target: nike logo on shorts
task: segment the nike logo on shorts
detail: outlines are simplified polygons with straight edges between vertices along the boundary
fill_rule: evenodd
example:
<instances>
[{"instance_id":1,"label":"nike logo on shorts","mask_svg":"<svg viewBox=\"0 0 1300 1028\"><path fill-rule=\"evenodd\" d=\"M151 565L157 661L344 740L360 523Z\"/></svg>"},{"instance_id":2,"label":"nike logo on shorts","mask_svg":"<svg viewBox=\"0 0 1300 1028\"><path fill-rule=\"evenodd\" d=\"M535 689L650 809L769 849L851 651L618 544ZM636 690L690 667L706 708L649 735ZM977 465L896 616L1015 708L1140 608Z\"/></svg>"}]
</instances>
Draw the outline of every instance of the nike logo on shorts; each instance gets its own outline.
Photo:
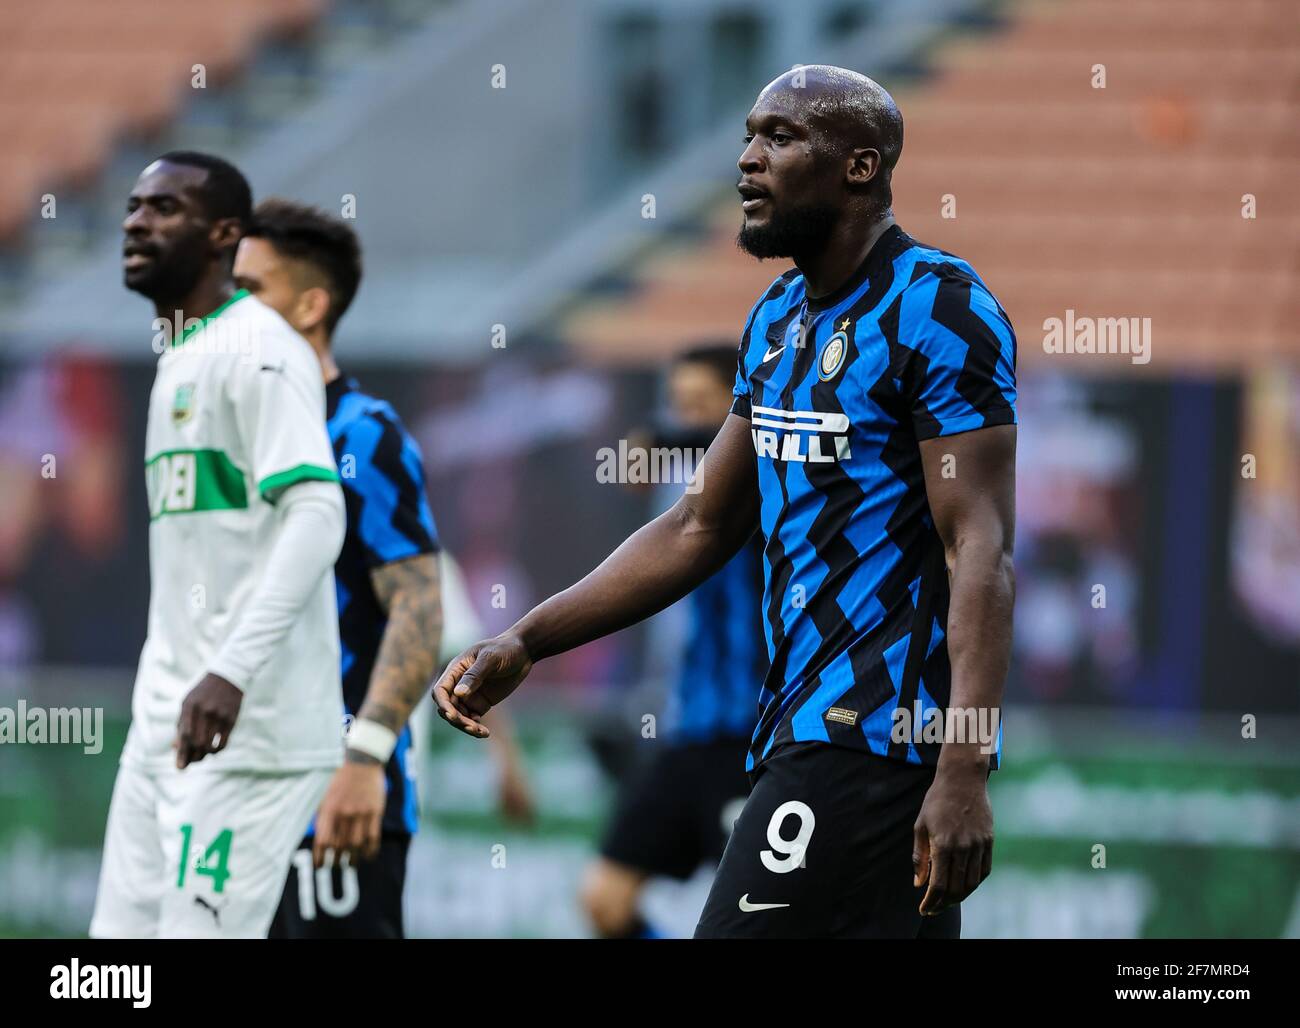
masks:
<instances>
[{"instance_id":1,"label":"nike logo on shorts","mask_svg":"<svg viewBox=\"0 0 1300 1028\"><path fill-rule=\"evenodd\" d=\"M739 899L739 909L743 912L750 912L789 907L790 903L750 903L747 893Z\"/></svg>"}]
</instances>

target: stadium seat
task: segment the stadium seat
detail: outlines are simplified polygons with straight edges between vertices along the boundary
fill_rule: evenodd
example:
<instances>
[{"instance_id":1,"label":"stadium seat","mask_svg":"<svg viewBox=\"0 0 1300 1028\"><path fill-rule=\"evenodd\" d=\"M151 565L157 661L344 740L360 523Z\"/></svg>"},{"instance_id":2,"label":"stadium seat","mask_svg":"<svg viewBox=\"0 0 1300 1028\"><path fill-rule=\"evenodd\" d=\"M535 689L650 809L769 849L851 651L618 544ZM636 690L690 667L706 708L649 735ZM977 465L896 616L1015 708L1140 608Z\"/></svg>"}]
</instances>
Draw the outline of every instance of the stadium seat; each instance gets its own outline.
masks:
<instances>
[{"instance_id":1,"label":"stadium seat","mask_svg":"<svg viewBox=\"0 0 1300 1028\"><path fill-rule=\"evenodd\" d=\"M153 0L57 0L6 0L0 7L0 123L6 142L6 163L0 175L0 240L14 236L33 215L40 194L90 180L105 164L117 140L156 131L177 114L189 93L194 64L204 65L208 85L217 85L237 71L263 37L302 30L320 15L326 0L226 0L215 6L158 3Z\"/></svg>"}]
</instances>

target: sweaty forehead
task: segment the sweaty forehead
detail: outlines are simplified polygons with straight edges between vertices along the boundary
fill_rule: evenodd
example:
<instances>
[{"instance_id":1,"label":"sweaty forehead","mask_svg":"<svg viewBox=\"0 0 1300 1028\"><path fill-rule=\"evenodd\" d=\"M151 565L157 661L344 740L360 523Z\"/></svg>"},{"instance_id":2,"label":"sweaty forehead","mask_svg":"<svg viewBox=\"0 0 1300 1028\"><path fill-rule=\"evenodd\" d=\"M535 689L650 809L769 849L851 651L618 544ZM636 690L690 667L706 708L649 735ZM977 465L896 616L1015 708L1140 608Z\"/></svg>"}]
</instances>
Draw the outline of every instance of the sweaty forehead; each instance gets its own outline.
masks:
<instances>
[{"instance_id":1,"label":"sweaty forehead","mask_svg":"<svg viewBox=\"0 0 1300 1028\"><path fill-rule=\"evenodd\" d=\"M770 87L759 95L748 115L747 122L754 123L777 118L797 124L807 124L810 120L810 110L807 95L801 95L799 90L783 90Z\"/></svg>"},{"instance_id":2,"label":"sweaty forehead","mask_svg":"<svg viewBox=\"0 0 1300 1028\"><path fill-rule=\"evenodd\" d=\"M804 85L795 85L788 79L782 78L770 85L759 95L747 119L751 122L778 118L794 124L814 128L840 127L859 120L861 115L851 110L852 105L843 90L833 85L809 79Z\"/></svg>"}]
</instances>

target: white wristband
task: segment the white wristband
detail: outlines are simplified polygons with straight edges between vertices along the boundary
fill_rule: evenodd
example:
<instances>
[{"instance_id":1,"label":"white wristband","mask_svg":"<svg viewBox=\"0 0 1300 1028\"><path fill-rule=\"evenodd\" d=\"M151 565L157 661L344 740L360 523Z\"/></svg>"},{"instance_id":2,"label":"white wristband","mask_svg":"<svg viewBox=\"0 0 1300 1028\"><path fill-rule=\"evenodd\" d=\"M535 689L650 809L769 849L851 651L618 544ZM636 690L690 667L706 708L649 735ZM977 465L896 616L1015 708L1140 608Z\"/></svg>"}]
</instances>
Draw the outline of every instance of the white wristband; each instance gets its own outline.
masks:
<instances>
[{"instance_id":1,"label":"white wristband","mask_svg":"<svg viewBox=\"0 0 1300 1028\"><path fill-rule=\"evenodd\" d=\"M396 747L398 735L384 725L370 719L360 719L353 722L347 734L347 748L367 754L382 763L387 763Z\"/></svg>"}]
</instances>

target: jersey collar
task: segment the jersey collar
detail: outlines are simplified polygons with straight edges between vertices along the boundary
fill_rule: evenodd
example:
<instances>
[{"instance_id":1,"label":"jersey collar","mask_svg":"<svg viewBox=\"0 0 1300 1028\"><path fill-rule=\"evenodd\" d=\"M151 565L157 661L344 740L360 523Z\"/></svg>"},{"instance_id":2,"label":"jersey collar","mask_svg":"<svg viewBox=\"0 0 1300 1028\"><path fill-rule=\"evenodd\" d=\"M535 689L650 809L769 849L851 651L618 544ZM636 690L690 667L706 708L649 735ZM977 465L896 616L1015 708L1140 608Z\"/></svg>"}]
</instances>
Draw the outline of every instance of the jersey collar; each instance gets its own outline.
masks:
<instances>
[{"instance_id":1,"label":"jersey collar","mask_svg":"<svg viewBox=\"0 0 1300 1028\"><path fill-rule=\"evenodd\" d=\"M352 391L359 390L359 385L353 377L341 372L336 378L326 384L325 390L326 396L327 420L332 419L343 396Z\"/></svg>"},{"instance_id":2,"label":"jersey collar","mask_svg":"<svg viewBox=\"0 0 1300 1028\"><path fill-rule=\"evenodd\" d=\"M896 242L900 239L905 238L905 234L897 224L893 224L880 235L858 267L842 285L831 293L821 297L806 299L807 309L813 313L825 311L844 301L882 264L888 260L894 252Z\"/></svg>"},{"instance_id":3,"label":"jersey collar","mask_svg":"<svg viewBox=\"0 0 1300 1028\"><path fill-rule=\"evenodd\" d=\"M171 343L173 347L185 342L193 335L219 316L238 301L250 295L247 289L238 289L232 296L203 318L196 324L192 324L185 328L177 339L173 339Z\"/></svg>"}]
</instances>

